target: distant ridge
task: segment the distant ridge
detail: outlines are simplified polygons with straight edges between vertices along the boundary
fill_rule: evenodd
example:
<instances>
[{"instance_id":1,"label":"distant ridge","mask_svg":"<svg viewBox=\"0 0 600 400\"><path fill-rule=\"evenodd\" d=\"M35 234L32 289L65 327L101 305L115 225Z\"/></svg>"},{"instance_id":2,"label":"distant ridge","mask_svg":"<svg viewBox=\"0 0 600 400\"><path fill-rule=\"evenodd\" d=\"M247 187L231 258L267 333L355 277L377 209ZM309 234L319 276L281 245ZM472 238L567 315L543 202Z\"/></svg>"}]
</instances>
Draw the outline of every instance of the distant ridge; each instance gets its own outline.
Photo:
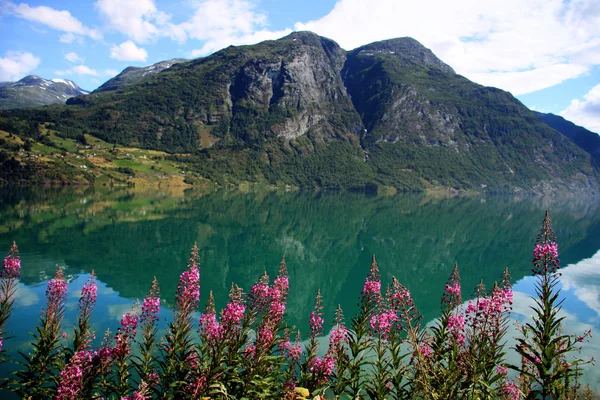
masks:
<instances>
[{"instance_id":1,"label":"distant ridge","mask_svg":"<svg viewBox=\"0 0 600 400\"><path fill-rule=\"evenodd\" d=\"M68 99L72 97L88 94L89 92L80 88L76 83L70 80L57 78L50 80L33 75L29 75L16 82L4 82L0 83L0 109L8 109L24 107L30 107L58 103L63 103Z\"/></svg>"},{"instance_id":2,"label":"distant ridge","mask_svg":"<svg viewBox=\"0 0 600 400\"><path fill-rule=\"evenodd\" d=\"M140 81L145 77L149 75L156 74L176 64L187 61L186 59L178 58L162 61L146 67L135 67L131 66L126 68L120 73L103 84L94 91L94 93L116 90L129 86Z\"/></svg>"},{"instance_id":3,"label":"distant ridge","mask_svg":"<svg viewBox=\"0 0 600 400\"><path fill-rule=\"evenodd\" d=\"M600 135L575 124L556 114L535 112L546 124L569 138L576 144L590 154L595 161L597 166L600 168Z\"/></svg>"}]
</instances>

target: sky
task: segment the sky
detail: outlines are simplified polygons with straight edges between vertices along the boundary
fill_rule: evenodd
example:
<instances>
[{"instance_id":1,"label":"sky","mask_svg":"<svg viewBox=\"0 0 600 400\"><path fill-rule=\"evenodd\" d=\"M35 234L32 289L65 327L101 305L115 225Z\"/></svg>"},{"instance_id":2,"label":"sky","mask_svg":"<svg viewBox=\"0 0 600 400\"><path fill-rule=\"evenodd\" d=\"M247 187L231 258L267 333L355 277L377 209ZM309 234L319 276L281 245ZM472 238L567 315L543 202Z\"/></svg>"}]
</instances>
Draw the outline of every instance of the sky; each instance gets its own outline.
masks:
<instances>
[{"instance_id":1,"label":"sky","mask_svg":"<svg viewBox=\"0 0 600 400\"><path fill-rule=\"evenodd\" d=\"M65 78L73 80L84 89L93 90L128 66L144 66L172 58L194 58L206 56L227 46L249 44L282 37L294 31L309 30L334 40L347 50L378 40L409 36L419 41L460 74L475 82L509 91L531 109L559 115L600 134L600 0L326 0L82 0L74 1L56 0L17 2L0 0L0 81L14 81L31 74L47 78Z\"/></svg>"}]
</instances>

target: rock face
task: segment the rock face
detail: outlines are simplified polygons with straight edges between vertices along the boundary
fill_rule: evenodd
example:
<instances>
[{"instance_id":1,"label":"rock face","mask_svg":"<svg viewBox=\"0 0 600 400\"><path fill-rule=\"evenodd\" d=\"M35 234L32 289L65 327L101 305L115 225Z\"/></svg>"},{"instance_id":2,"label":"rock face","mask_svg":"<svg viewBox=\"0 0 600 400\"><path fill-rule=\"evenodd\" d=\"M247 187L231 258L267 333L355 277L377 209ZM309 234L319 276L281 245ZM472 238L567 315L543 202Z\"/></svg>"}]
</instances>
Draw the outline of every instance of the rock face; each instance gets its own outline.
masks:
<instances>
[{"instance_id":1,"label":"rock face","mask_svg":"<svg viewBox=\"0 0 600 400\"><path fill-rule=\"evenodd\" d=\"M135 67L131 66L126 68L120 73L106 82L95 90L92 92L96 93L121 89L143 80L147 76L158 73L173 66L173 65L187 61L186 59L178 58L170 60L162 61L146 67Z\"/></svg>"},{"instance_id":2,"label":"rock face","mask_svg":"<svg viewBox=\"0 0 600 400\"><path fill-rule=\"evenodd\" d=\"M588 154L567 138L545 124L508 92L476 84L461 76L413 38L401 38L377 42L346 52L333 41L309 32L296 32L280 39L249 46L229 47L207 57L185 62L159 64L143 69L128 69L90 95L69 99L65 108L28 116L30 123L52 122L57 130L90 133L110 142L186 154L185 159L198 174L222 182L245 180L308 186L370 190L382 186L411 190L444 187L504 192L510 191L541 192L559 190L599 192L599 175Z\"/></svg>"},{"instance_id":3,"label":"rock face","mask_svg":"<svg viewBox=\"0 0 600 400\"><path fill-rule=\"evenodd\" d=\"M262 112L286 115L284 121L271 127L271 133L288 141L311 133L318 135L323 141L331 137L343 137L350 133L358 134L360 130L360 122L356 115L336 128L332 124L343 113L354 114L352 103L343 86L339 71L345 59L344 51L334 42L311 33L301 32L292 34L278 41L277 46L285 50L257 59L253 58L243 63L231 77L232 83L229 88L233 114L247 112L249 108L257 109Z\"/></svg>"},{"instance_id":4,"label":"rock face","mask_svg":"<svg viewBox=\"0 0 600 400\"><path fill-rule=\"evenodd\" d=\"M80 96L88 93L72 81L64 79L57 79L49 80L33 75L29 75L16 82L4 82L0 83L0 109L8 109L24 107L30 107L58 103L63 103L68 99L75 96Z\"/></svg>"}]
</instances>

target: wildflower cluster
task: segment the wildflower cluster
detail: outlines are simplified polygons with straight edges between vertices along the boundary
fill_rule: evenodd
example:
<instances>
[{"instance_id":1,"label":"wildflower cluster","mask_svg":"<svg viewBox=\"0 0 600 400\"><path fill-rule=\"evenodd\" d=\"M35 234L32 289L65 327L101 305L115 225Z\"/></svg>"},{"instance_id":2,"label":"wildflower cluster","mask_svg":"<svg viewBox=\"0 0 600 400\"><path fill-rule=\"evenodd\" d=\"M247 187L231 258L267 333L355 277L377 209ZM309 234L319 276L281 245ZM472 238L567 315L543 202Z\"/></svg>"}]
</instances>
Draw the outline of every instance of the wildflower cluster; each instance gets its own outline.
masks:
<instances>
[{"instance_id":1,"label":"wildflower cluster","mask_svg":"<svg viewBox=\"0 0 600 400\"><path fill-rule=\"evenodd\" d=\"M423 327L409 290L394 277L382 294L381 274L374 256L361 293L359 310L347 326L339 305L331 329L326 329L322 294L318 292L308 321L307 338L303 346L300 331L294 341L290 339L292 328L285 323L286 304L290 291L286 262L282 260L278 274L272 283L266 272L246 295L238 286L232 285L226 306L218 314L212 291L200 317L195 316L200 292L198 247L193 246L187 268L181 274L175 300L174 320L169 325L164 337L157 341L157 325L160 313L160 294L156 278L141 306L124 315L115 334L107 333L103 344L97 350L91 347L93 335L88 324L97 298L97 285L93 272L83 287L79 304L79 316L72 345L61 339L67 283L60 268L47 286L47 303L34 336L33 351L25 357L10 389L25 398L86 399L100 398L141 399L263 398L282 399L323 399L330 394L338 398L403 399L418 398L461 399L590 398L589 391L579 396L578 378L584 361L568 355L579 350L591 332L572 337L562 333L558 291L558 248L547 214L533 253L533 272L537 280L535 314L532 322L524 324L515 350L521 357L520 366L506 363L505 337L513 296L508 268L490 290L480 283L469 301L463 305L459 270L456 264L444 288L440 317L430 326ZM17 248L14 244L4 262L1 291L3 312L9 310L20 271ZM320 341L329 332L327 351L320 352ZM516 378L509 374L509 369L518 371Z\"/></svg>"},{"instance_id":2,"label":"wildflower cluster","mask_svg":"<svg viewBox=\"0 0 600 400\"><path fill-rule=\"evenodd\" d=\"M5 329L6 322L12 313L12 309L16 295L18 279L20 278L21 262L17 245L13 241L13 243L9 250L9 254L4 259L2 269L0 272L0 364L5 360L4 356L5 352L3 348L3 341L4 337L7 333Z\"/></svg>"}]
</instances>

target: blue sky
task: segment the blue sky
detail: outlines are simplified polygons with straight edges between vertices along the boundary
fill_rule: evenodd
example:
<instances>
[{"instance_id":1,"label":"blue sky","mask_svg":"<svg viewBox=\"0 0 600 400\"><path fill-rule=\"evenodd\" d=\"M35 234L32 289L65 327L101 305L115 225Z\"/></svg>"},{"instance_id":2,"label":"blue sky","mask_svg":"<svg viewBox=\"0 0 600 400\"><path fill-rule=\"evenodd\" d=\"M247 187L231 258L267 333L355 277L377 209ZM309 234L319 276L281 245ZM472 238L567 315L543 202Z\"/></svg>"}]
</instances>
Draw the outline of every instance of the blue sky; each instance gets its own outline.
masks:
<instances>
[{"instance_id":1,"label":"blue sky","mask_svg":"<svg viewBox=\"0 0 600 400\"><path fill-rule=\"evenodd\" d=\"M248 44L281 37L295 30L310 30L335 40L347 50L373 41L408 35L420 41L459 73L476 82L510 91L530 108L561 115L600 134L600 0L455 0L451 2L436 0L302 0L150 0L12 1L0 0L0 81L17 80L31 73L47 78L69 78L90 91L130 65L143 66L167 59L205 56L226 46Z\"/></svg>"}]
</instances>

